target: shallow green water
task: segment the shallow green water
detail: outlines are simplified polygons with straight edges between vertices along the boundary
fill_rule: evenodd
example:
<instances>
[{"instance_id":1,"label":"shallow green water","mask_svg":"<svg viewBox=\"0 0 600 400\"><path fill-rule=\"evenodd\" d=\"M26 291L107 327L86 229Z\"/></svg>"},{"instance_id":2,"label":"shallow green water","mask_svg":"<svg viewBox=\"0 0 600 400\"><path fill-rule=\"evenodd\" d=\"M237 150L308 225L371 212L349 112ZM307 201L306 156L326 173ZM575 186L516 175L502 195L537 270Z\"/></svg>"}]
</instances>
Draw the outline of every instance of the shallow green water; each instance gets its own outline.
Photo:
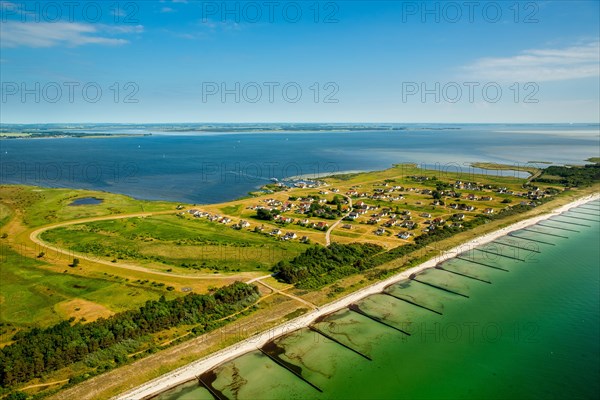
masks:
<instances>
[{"instance_id":1,"label":"shallow green water","mask_svg":"<svg viewBox=\"0 0 600 400\"><path fill-rule=\"evenodd\" d=\"M274 342L283 351L280 359L298 368L299 375L322 390L322 393L259 351L250 353L217 367L213 386L227 396L248 399L260 398L445 399L465 398L472 399L593 399L599 396L600 313L599 298L600 223L562 217L541 223L579 232L536 226L513 235L545 242L540 243L508 236L496 241L519 247L489 244L462 256L476 262L454 259L442 265L445 270L430 270L418 275L417 281L403 282L388 288L389 293L414 304L380 293L357 302L360 312L342 309L314 325L328 337L314 331L303 329ZM208 394L205 389L192 385L160 399L203 399ZM492 282L488 283L447 271L452 271ZM592 219L597 217L567 213L571 216ZM585 207L599 206L597 201Z\"/></svg>"}]
</instances>

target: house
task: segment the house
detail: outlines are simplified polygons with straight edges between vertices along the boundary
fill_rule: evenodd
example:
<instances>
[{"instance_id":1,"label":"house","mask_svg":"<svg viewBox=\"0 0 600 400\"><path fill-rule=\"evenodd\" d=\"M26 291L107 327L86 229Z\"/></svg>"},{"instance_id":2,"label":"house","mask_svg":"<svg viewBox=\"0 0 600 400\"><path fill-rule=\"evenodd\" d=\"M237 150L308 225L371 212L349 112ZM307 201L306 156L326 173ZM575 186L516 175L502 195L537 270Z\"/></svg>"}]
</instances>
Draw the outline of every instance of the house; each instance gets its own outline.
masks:
<instances>
[{"instance_id":1,"label":"house","mask_svg":"<svg viewBox=\"0 0 600 400\"><path fill-rule=\"evenodd\" d=\"M283 236L283 240L287 240L296 239L297 237L297 235L293 232L288 232Z\"/></svg>"},{"instance_id":2,"label":"house","mask_svg":"<svg viewBox=\"0 0 600 400\"><path fill-rule=\"evenodd\" d=\"M432 223L436 225L443 225L445 222L446 221L442 218L438 217L434 219L433 219Z\"/></svg>"},{"instance_id":3,"label":"house","mask_svg":"<svg viewBox=\"0 0 600 400\"><path fill-rule=\"evenodd\" d=\"M467 194L467 199L470 200L477 200L478 198L477 196L473 194L469 194L468 196Z\"/></svg>"},{"instance_id":4,"label":"house","mask_svg":"<svg viewBox=\"0 0 600 400\"><path fill-rule=\"evenodd\" d=\"M352 213L349 213L347 217L345 218L349 220L354 220L358 218L359 214L355 212L350 212Z\"/></svg>"},{"instance_id":5,"label":"house","mask_svg":"<svg viewBox=\"0 0 600 400\"><path fill-rule=\"evenodd\" d=\"M300 240L301 243L307 243L309 242L309 238L307 236L303 236Z\"/></svg>"},{"instance_id":6,"label":"house","mask_svg":"<svg viewBox=\"0 0 600 400\"><path fill-rule=\"evenodd\" d=\"M407 240L408 239L412 236L411 233L407 232L400 232L397 236L401 239Z\"/></svg>"},{"instance_id":7,"label":"house","mask_svg":"<svg viewBox=\"0 0 600 400\"><path fill-rule=\"evenodd\" d=\"M465 216L464 214L460 213L456 214L455 213L452 217L453 220L461 221L464 220Z\"/></svg>"},{"instance_id":8,"label":"house","mask_svg":"<svg viewBox=\"0 0 600 400\"><path fill-rule=\"evenodd\" d=\"M484 211L485 214L493 214L494 212L495 211L491 208L486 208Z\"/></svg>"},{"instance_id":9,"label":"house","mask_svg":"<svg viewBox=\"0 0 600 400\"><path fill-rule=\"evenodd\" d=\"M318 230L319 229L323 230L328 228L330 226L327 223L323 222L318 222L316 226Z\"/></svg>"},{"instance_id":10,"label":"house","mask_svg":"<svg viewBox=\"0 0 600 400\"><path fill-rule=\"evenodd\" d=\"M269 234L278 236L282 234L282 231L279 229L275 229Z\"/></svg>"},{"instance_id":11,"label":"house","mask_svg":"<svg viewBox=\"0 0 600 400\"><path fill-rule=\"evenodd\" d=\"M489 196L483 196L478 200L483 201L492 201L493 199L493 197Z\"/></svg>"},{"instance_id":12,"label":"house","mask_svg":"<svg viewBox=\"0 0 600 400\"><path fill-rule=\"evenodd\" d=\"M422 217L427 218L431 218L431 214L429 213L424 212L419 215Z\"/></svg>"},{"instance_id":13,"label":"house","mask_svg":"<svg viewBox=\"0 0 600 400\"><path fill-rule=\"evenodd\" d=\"M251 226L251 224L249 222L242 220L239 223L240 227L242 228L246 228Z\"/></svg>"},{"instance_id":14,"label":"house","mask_svg":"<svg viewBox=\"0 0 600 400\"><path fill-rule=\"evenodd\" d=\"M347 229L352 229L352 225L348 224L344 224L342 227L342 228Z\"/></svg>"},{"instance_id":15,"label":"house","mask_svg":"<svg viewBox=\"0 0 600 400\"><path fill-rule=\"evenodd\" d=\"M379 236L384 234L386 232L384 228L378 228L375 232L375 234Z\"/></svg>"}]
</instances>

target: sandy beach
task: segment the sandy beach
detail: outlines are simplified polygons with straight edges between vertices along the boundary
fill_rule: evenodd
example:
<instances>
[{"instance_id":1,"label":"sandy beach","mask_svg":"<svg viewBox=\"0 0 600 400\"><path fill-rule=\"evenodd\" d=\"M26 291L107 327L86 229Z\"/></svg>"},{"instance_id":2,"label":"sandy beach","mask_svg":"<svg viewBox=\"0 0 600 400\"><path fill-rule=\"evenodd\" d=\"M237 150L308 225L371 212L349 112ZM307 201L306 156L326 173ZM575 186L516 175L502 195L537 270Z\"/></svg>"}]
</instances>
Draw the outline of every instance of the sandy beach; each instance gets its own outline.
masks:
<instances>
[{"instance_id":1,"label":"sandy beach","mask_svg":"<svg viewBox=\"0 0 600 400\"><path fill-rule=\"evenodd\" d=\"M262 346L270 340L287 333L307 326L320 316L336 311L367 296L381 292L388 286L406 279L411 275L436 266L436 265L470 249L493 241L511 232L522 229L591 201L600 199L600 193L595 193L555 209L551 212L518 222L498 230L481 236L453 248L419 265L404 271L385 280L364 288L306 314L273 328L253 336L236 344L205 357L148 382L134 389L124 393L114 398L119 400L146 399L175 386L193 379L202 373L222 363Z\"/></svg>"}]
</instances>

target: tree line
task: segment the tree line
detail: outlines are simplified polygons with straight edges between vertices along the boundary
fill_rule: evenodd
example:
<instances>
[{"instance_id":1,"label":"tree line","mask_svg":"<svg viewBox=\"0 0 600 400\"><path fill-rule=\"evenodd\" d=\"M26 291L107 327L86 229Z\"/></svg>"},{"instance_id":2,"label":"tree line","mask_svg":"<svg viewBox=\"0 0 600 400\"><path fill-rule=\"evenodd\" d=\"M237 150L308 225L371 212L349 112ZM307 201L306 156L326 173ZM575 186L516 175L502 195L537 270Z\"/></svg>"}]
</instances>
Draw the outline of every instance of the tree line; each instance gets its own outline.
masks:
<instances>
[{"instance_id":1,"label":"tree line","mask_svg":"<svg viewBox=\"0 0 600 400\"><path fill-rule=\"evenodd\" d=\"M13 338L14 342L0 350L0 384L4 387L9 387L35 378L82 360L87 356L140 337L184 324L199 324L193 332L203 332L213 326L217 320L230 315L253 303L259 296L258 288L254 285L248 285L238 281L211 294L191 294L168 301L163 295L157 300L150 300L138 309L123 312L85 324L78 322L73 324L73 318L44 329L38 328L18 332Z\"/></svg>"}]
</instances>

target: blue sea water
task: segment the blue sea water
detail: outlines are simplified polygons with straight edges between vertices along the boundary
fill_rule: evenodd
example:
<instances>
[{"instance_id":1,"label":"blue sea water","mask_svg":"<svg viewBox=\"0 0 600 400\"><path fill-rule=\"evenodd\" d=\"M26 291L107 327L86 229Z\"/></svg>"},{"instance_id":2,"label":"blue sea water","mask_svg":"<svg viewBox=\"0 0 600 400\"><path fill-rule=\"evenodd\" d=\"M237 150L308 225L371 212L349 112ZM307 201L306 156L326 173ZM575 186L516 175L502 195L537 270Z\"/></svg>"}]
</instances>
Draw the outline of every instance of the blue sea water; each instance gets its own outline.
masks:
<instances>
[{"instance_id":1,"label":"blue sea water","mask_svg":"<svg viewBox=\"0 0 600 400\"><path fill-rule=\"evenodd\" d=\"M443 171L462 172L467 179L470 174L483 171L471 168L470 163L480 161L506 163L519 167L531 161L544 161L562 164L583 164L588 157L599 156L599 125L458 125L436 126L408 125L406 130L319 131L235 132L165 132L140 128L102 127L101 133L152 133L152 135L99 139L83 138L11 139L0 140L0 182L56 187L87 188L125 194L144 199L157 199L196 203L220 202L243 196L269 182L271 178L283 178L301 175L315 176L346 171L361 171L385 169L396 163L410 162ZM525 172L503 171L487 172L492 173L526 176ZM89 131L97 133L98 128Z\"/></svg>"}]
</instances>

